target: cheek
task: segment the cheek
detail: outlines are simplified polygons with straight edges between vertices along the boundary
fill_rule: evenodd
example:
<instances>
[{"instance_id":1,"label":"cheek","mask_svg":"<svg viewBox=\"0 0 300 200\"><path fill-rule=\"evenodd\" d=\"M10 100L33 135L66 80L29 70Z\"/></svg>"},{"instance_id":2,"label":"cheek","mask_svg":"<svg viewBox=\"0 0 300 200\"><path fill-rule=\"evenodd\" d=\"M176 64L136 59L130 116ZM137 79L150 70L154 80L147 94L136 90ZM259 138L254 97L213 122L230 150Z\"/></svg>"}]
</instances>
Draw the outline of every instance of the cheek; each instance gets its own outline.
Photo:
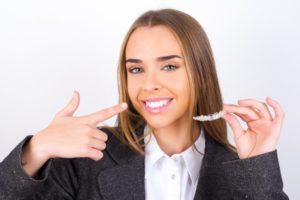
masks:
<instances>
[{"instance_id":1,"label":"cheek","mask_svg":"<svg viewBox=\"0 0 300 200\"><path fill-rule=\"evenodd\" d=\"M184 104L183 106L187 106L186 105L189 104L190 95L190 91L189 84L187 83L182 83L181 85L179 84L177 88L177 92L179 97L179 101Z\"/></svg>"},{"instance_id":2,"label":"cheek","mask_svg":"<svg viewBox=\"0 0 300 200\"><path fill-rule=\"evenodd\" d=\"M185 100L186 99L190 96L190 88L188 79L186 75L181 73L175 76L170 77L167 79L165 79L165 82L168 86L168 88L172 88L173 92L177 94L176 95L182 99L183 96Z\"/></svg>"},{"instance_id":3,"label":"cheek","mask_svg":"<svg viewBox=\"0 0 300 200\"><path fill-rule=\"evenodd\" d=\"M186 77L182 77L178 79L179 80L174 83L177 83L173 85L174 89L175 90L176 90L179 106L178 108L183 111L186 111L188 109L190 102L190 87L188 79Z\"/></svg>"},{"instance_id":4,"label":"cheek","mask_svg":"<svg viewBox=\"0 0 300 200\"><path fill-rule=\"evenodd\" d=\"M137 82L131 79L128 79L127 83L128 89L128 91L129 97L132 103L136 106L138 100L136 99L138 98L139 84L135 83Z\"/></svg>"}]
</instances>

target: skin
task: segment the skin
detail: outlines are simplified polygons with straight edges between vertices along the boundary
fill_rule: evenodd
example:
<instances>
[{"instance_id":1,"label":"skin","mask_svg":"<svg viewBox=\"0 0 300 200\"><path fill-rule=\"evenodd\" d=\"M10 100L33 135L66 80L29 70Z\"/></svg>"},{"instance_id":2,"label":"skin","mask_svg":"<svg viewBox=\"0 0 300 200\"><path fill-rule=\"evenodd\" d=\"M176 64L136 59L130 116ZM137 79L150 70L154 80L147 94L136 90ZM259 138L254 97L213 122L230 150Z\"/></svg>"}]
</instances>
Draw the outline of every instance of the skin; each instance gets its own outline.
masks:
<instances>
[{"instance_id":1,"label":"skin","mask_svg":"<svg viewBox=\"0 0 300 200\"><path fill-rule=\"evenodd\" d=\"M161 149L168 155L179 153L183 151L192 145L189 139L187 119L188 121L188 114L190 90L186 68L180 46L173 34L169 29L163 26L156 26L154 27L141 27L135 30L130 37L126 47L126 61L128 92L130 99L137 111L146 119L147 123L154 128L154 134ZM163 112L154 114L149 112L144 108L142 100L153 98L163 98L169 97L173 99L167 109ZM199 127L194 127L194 133L195 137L199 137ZM164 59L159 58L173 55L173 57Z\"/></svg>"},{"instance_id":2,"label":"skin","mask_svg":"<svg viewBox=\"0 0 300 200\"><path fill-rule=\"evenodd\" d=\"M224 118L229 124L233 132L238 154L240 159L256 156L265 153L270 152L275 150L277 146L281 131L284 117L284 112L280 105L277 101L272 99L268 97L265 102L261 102L254 99L247 99L239 100L237 105L233 104L224 104L223 110L228 113L222 117ZM246 123L248 128L244 130L238 119L239 118ZM268 107L268 104L274 111L274 115L273 117Z\"/></svg>"},{"instance_id":3,"label":"skin","mask_svg":"<svg viewBox=\"0 0 300 200\"><path fill-rule=\"evenodd\" d=\"M73 116L79 105L80 101L79 93L75 91L71 100L63 109L56 114L52 122L44 129L40 131L32 137L24 148L22 155L22 164L25 171L30 177L34 176L39 169L43 166L48 159L58 157L65 158L87 157L96 161L101 159L103 155L102 151L106 148L107 134L96 128L98 124L115 115L123 111L127 108L127 104L117 105L108 108L83 116L77 117Z\"/></svg>"},{"instance_id":4,"label":"skin","mask_svg":"<svg viewBox=\"0 0 300 200\"><path fill-rule=\"evenodd\" d=\"M126 63L128 82L128 93L133 104L136 109L155 130L154 134L161 149L168 155L179 153L183 151L192 145L187 136L190 134L186 131L188 126L186 122L188 120L187 111L189 104L189 87L185 65L179 43L169 29L163 26L156 26L152 27L140 27L133 32L128 42L126 49ZM281 130L284 114L283 110L277 101L267 98L266 100L267 104L253 99L247 99L239 100L237 104L224 104L223 110L227 113L222 117L230 126L233 132L239 158L242 159L273 151L277 146ZM141 100L153 97L173 97L172 103L166 111L160 114L151 114L144 109ZM182 58L176 58L160 61L156 58L169 55L176 55ZM177 69L166 71L164 67L170 64L178 66ZM247 124L248 128L244 131L238 119L239 118ZM194 127L195 140L199 133L199 127ZM268 105L272 107L275 113L274 118L271 114Z\"/></svg>"},{"instance_id":5,"label":"skin","mask_svg":"<svg viewBox=\"0 0 300 200\"><path fill-rule=\"evenodd\" d=\"M140 63L132 62L128 62L126 68L137 67L134 71L142 73L130 73L127 70L128 80L128 93L133 104L136 109L155 130L154 134L162 150L169 155L181 152L192 145L187 136L187 112L189 104L189 85L187 79L186 68L179 45L174 36L166 27L160 26L149 28L138 28L130 37L126 50L126 59L139 59ZM44 129L35 134L24 147L21 157L23 167L26 173L30 176L34 176L39 169L43 166L48 159L57 157L66 158L87 157L96 161L101 159L103 155L102 151L106 148L107 134L96 128L98 124L115 115L127 109L127 104L117 105L83 116L73 116L80 103L80 95L76 90L73 96L69 103L55 115L51 123ZM230 126L233 132L238 154L241 159L247 158L269 152L275 150L278 142L284 117L284 113L279 103L271 98L267 98L266 103L251 99L238 100L238 104L224 104L223 110L227 113L222 117ZM163 113L154 115L146 112L143 108L140 100L155 97L169 97L173 98L168 110ZM176 55L181 58L176 58L161 60L156 59L165 55ZM194 138L198 137L200 132L199 127L193 127ZM247 124L248 128L244 131L238 119L239 118ZM274 110L274 116L272 116L268 106ZM175 64L178 68L170 67Z\"/></svg>"}]
</instances>

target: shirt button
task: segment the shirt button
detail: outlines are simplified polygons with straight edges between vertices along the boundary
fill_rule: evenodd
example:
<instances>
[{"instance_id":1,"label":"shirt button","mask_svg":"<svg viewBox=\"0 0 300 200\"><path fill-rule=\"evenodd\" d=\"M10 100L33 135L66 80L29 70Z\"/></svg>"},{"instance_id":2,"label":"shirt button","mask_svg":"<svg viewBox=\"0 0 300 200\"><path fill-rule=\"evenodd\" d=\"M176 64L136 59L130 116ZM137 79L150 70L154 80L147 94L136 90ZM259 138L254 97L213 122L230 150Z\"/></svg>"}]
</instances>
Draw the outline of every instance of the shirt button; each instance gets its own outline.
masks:
<instances>
[{"instance_id":1,"label":"shirt button","mask_svg":"<svg viewBox=\"0 0 300 200\"><path fill-rule=\"evenodd\" d=\"M172 178L173 180L176 178L175 174L172 174L171 176L171 180Z\"/></svg>"},{"instance_id":2,"label":"shirt button","mask_svg":"<svg viewBox=\"0 0 300 200\"><path fill-rule=\"evenodd\" d=\"M249 197L247 194L243 197L246 199L250 198Z\"/></svg>"}]
</instances>

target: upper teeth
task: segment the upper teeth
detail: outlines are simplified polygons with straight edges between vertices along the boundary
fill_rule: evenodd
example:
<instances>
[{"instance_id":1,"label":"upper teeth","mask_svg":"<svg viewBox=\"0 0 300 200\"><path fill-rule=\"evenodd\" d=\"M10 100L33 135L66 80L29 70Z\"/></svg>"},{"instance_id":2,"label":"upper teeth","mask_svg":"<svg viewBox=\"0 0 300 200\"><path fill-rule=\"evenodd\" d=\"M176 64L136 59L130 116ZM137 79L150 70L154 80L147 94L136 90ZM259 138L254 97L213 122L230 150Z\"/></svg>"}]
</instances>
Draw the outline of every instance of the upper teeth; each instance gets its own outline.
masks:
<instances>
[{"instance_id":1,"label":"upper teeth","mask_svg":"<svg viewBox=\"0 0 300 200\"><path fill-rule=\"evenodd\" d=\"M166 104L167 104L168 100L160 100L162 101L158 101L146 102L146 105L152 108L155 108L163 106Z\"/></svg>"}]
</instances>

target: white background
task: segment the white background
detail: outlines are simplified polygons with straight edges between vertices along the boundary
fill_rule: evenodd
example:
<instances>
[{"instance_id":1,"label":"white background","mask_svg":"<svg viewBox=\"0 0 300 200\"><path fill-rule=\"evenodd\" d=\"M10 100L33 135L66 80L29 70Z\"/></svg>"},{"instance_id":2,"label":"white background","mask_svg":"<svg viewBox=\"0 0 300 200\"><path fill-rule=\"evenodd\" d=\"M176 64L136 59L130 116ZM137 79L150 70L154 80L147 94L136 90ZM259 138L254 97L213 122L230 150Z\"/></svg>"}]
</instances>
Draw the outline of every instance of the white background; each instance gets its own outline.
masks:
<instances>
[{"instance_id":1,"label":"white background","mask_svg":"<svg viewBox=\"0 0 300 200\"><path fill-rule=\"evenodd\" d=\"M263 101L268 96L272 97L280 102L286 114L278 149L281 169L284 182L284 189L291 199L299 199L299 176L300 160L299 152L300 140L298 124L298 117L300 97L299 83L300 43L300 4L295 0L277 1L273 0L257 1L240 0L222 1L211 0L201 1L181 1L177 0L153 1L112 1L108 2L92 0L81 1L61 0L44 1L38 0L17 1L13 0L7 1L1 0L0 5L0 105L0 162L27 134L33 134L47 126L57 111L64 107L69 102L74 88L81 93L81 103L75 114L77 116L87 114L112 105L118 102L116 71L120 47L124 36L132 22L146 10L162 8L174 8L184 11L196 18L207 32L215 55L216 63L225 103L237 103L237 99L252 98ZM114 117L106 123L113 125Z\"/></svg>"}]
</instances>

